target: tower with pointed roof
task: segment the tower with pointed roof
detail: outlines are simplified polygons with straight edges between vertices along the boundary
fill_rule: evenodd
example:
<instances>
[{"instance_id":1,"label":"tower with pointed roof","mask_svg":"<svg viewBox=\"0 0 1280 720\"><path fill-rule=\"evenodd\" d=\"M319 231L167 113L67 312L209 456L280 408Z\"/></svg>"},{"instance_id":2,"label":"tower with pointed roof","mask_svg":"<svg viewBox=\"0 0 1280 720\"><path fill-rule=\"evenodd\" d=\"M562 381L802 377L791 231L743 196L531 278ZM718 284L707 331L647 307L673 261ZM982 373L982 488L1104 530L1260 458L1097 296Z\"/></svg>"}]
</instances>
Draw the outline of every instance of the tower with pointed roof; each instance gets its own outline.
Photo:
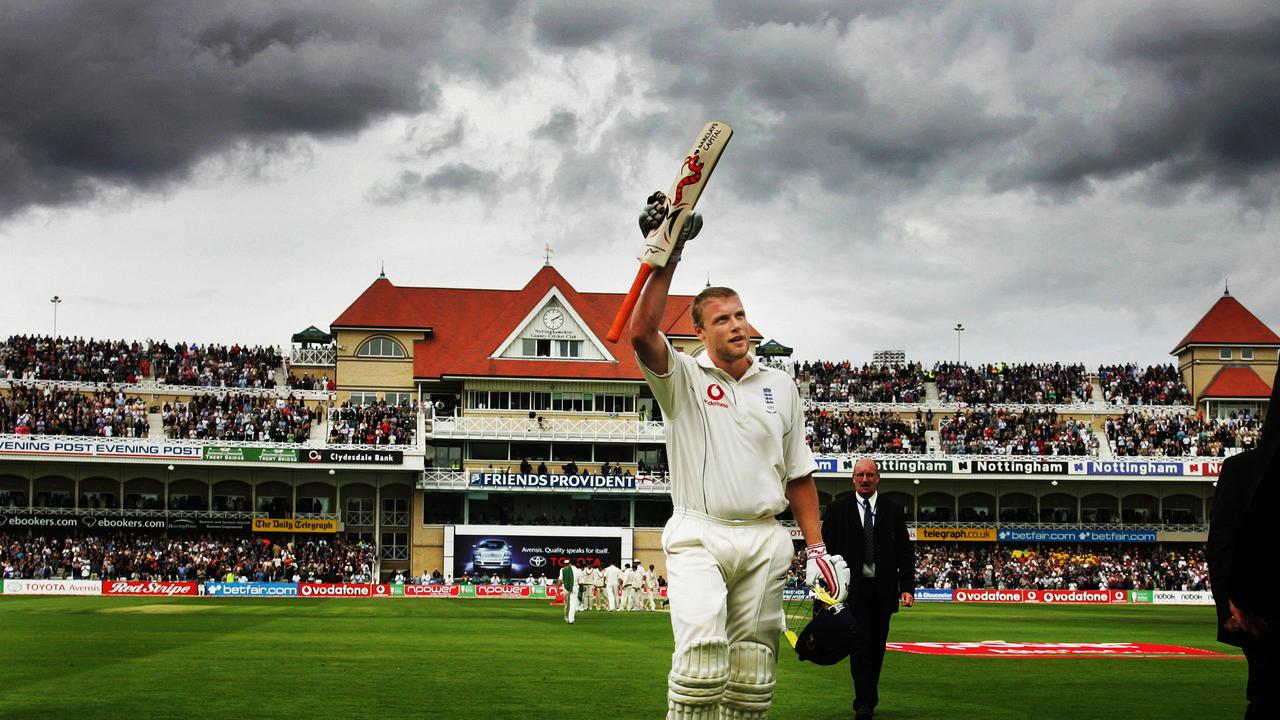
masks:
<instances>
[{"instance_id":1,"label":"tower with pointed roof","mask_svg":"<svg viewBox=\"0 0 1280 720\"><path fill-rule=\"evenodd\" d=\"M1264 410L1268 402L1280 352L1280 337L1233 296L1227 287L1217 301L1170 353L1175 356L1185 384L1191 390L1196 406L1204 411L1206 417L1224 417L1241 410L1256 412Z\"/></svg>"}]
</instances>

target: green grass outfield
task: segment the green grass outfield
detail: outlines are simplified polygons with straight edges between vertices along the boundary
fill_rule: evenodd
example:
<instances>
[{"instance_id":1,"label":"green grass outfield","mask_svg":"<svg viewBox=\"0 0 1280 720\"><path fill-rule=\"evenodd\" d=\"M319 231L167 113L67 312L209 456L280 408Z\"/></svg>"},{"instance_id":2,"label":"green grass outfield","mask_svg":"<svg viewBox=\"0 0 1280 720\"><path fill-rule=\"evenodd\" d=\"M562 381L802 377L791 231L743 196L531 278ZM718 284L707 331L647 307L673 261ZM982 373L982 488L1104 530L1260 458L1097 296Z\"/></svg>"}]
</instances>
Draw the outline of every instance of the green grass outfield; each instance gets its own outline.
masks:
<instances>
[{"instance_id":1,"label":"green grass outfield","mask_svg":"<svg viewBox=\"0 0 1280 720\"><path fill-rule=\"evenodd\" d=\"M150 598L0 597L0 718L83 720L91 718L304 718L608 718L662 718L671 640L666 613L583 613L575 626L564 625L560 609L529 600ZM1244 659L1073 658L1037 659L936 657L890 652L886 659L878 718L1032 719L1101 718L1228 718L1243 715ZM1147 641L1229 651L1214 642L1213 608L1160 606L921 605L895 616L891 641ZM773 718L848 718L851 689L847 664L827 668L799 662L784 640Z\"/></svg>"}]
</instances>

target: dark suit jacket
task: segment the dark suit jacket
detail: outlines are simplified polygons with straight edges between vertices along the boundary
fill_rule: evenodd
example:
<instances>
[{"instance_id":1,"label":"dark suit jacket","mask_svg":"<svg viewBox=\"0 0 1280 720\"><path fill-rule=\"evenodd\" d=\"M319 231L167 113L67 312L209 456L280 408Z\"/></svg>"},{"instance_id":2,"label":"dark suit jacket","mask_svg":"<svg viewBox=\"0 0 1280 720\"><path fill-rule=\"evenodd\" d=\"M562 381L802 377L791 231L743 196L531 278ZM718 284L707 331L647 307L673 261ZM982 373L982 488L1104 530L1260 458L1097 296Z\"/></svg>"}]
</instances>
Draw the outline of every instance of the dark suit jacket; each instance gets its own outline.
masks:
<instances>
[{"instance_id":1,"label":"dark suit jacket","mask_svg":"<svg viewBox=\"0 0 1280 720\"><path fill-rule=\"evenodd\" d=\"M1274 560L1274 521L1266 517L1266 513L1274 513L1276 489L1280 477L1275 477L1277 468L1274 446L1265 446L1229 458L1222 467L1215 494L1206 554L1218 618L1218 641L1242 647L1249 637L1243 633L1226 631L1222 625L1229 616L1228 601L1234 601L1237 607L1262 615L1270 623L1275 624L1274 602L1268 602L1265 589Z\"/></svg>"},{"instance_id":2,"label":"dark suit jacket","mask_svg":"<svg viewBox=\"0 0 1280 720\"><path fill-rule=\"evenodd\" d=\"M874 531L874 558L876 569L877 605L886 613L897 613L901 592L915 593L914 545L908 536L904 510L881 493L877 498ZM865 544L861 519L855 502L859 499L856 493L850 493L837 499L829 505L824 516L822 534L830 553L842 555L849 567L851 575L850 598L854 597L862 580L861 573L865 552Z\"/></svg>"}]
</instances>

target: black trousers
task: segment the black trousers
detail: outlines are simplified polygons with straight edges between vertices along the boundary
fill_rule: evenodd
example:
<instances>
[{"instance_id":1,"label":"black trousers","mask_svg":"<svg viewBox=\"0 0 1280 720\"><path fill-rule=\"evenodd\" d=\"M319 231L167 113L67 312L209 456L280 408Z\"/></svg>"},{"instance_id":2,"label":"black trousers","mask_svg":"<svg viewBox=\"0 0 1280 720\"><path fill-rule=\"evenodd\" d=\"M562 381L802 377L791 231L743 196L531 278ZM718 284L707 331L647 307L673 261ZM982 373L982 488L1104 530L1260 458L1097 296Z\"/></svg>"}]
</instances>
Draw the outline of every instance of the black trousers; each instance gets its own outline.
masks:
<instances>
[{"instance_id":1,"label":"black trousers","mask_svg":"<svg viewBox=\"0 0 1280 720\"><path fill-rule=\"evenodd\" d=\"M886 644L892 613L884 611L878 603L877 582L873 579L862 579L857 583L853 608L856 630L850 653L850 669L854 687L853 708L855 712L870 712L878 705L878 684L886 648Z\"/></svg>"},{"instance_id":2,"label":"black trousers","mask_svg":"<svg viewBox=\"0 0 1280 720\"><path fill-rule=\"evenodd\" d=\"M1277 686L1280 682L1280 677L1277 677L1277 668L1274 642L1268 646L1263 643L1250 643L1243 648L1248 664L1248 679L1246 689L1246 696L1248 703L1245 715L1246 720L1269 718L1275 718L1280 711L1280 699L1277 695Z\"/></svg>"}]
</instances>

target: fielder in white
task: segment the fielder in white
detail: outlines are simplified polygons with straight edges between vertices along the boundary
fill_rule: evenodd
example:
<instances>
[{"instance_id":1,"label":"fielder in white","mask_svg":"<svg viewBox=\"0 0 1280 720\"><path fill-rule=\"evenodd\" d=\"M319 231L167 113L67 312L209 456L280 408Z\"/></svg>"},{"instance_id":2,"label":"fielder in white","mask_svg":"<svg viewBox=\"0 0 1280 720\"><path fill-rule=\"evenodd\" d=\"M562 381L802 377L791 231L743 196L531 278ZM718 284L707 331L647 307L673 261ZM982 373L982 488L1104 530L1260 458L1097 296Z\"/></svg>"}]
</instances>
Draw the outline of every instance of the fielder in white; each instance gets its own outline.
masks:
<instances>
[{"instance_id":1,"label":"fielder in white","mask_svg":"<svg viewBox=\"0 0 1280 720\"><path fill-rule=\"evenodd\" d=\"M750 327L736 291L710 286L695 298L691 311L695 332L706 348L697 358L676 351L659 330L673 275L685 242L701 230L701 218L695 214L688 219L666 266L654 270L640 297L631 322L631 340L647 382L663 412L672 483L673 514L661 538L667 558L668 590L675 646L668 682L668 719L677 720L766 718L774 696L776 655L783 626L783 585L794 553L788 531L774 518L790 506L807 543L807 583L822 583L840 600L848 589L848 569L841 557L829 555L822 540L819 505L812 474L818 468L805 442L805 423L796 385L790 376L756 361L748 352ZM641 232L646 234L664 219L657 205L648 205L641 217Z\"/></svg>"},{"instance_id":2,"label":"fielder in white","mask_svg":"<svg viewBox=\"0 0 1280 720\"><path fill-rule=\"evenodd\" d=\"M656 611L655 600L658 590L657 576L653 565L652 564L643 572L643 609L650 611Z\"/></svg>"},{"instance_id":3,"label":"fielder in white","mask_svg":"<svg viewBox=\"0 0 1280 720\"><path fill-rule=\"evenodd\" d=\"M618 607L618 600L619 584L621 576L621 571L616 565L611 562L606 568L604 572L605 586L605 591L607 602L607 609L611 612L617 611Z\"/></svg>"}]
</instances>

